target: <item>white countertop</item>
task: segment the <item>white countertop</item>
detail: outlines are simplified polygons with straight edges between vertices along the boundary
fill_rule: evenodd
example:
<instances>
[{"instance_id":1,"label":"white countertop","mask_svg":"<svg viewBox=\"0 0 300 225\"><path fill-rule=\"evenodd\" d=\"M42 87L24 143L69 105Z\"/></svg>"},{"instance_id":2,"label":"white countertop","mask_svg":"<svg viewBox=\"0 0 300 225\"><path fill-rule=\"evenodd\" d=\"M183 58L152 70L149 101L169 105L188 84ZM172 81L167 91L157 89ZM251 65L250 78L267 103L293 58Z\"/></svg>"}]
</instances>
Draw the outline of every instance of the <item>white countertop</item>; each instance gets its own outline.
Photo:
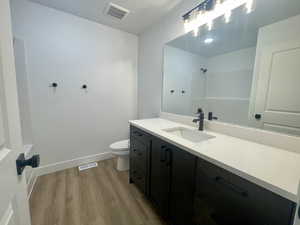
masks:
<instances>
[{"instance_id":1,"label":"white countertop","mask_svg":"<svg viewBox=\"0 0 300 225\"><path fill-rule=\"evenodd\" d=\"M158 118L152 119L138 120L130 121L131 124L151 134L169 142L193 154L248 180L286 198L297 203L298 188L300 177L300 154L295 153L261 144L213 132L205 131L203 132L217 137L200 143L194 143L174 135L162 130L177 127L185 127L191 129L196 128Z\"/></svg>"}]
</instances>

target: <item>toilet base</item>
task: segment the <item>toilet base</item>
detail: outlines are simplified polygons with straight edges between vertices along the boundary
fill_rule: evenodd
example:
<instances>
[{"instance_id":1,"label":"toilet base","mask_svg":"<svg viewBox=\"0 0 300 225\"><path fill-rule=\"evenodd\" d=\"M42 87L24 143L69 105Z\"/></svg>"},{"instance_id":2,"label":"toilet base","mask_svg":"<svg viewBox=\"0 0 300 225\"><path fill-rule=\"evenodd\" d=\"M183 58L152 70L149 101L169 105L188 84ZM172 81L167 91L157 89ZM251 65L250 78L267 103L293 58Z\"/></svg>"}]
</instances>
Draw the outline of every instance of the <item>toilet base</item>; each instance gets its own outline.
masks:
<instances>
[{"instance_id":1,"label":"toilet base","mask_svg":"<svg viewBox=\"0 0 300 225\"><path fill-rule=\"evenodd\" d=\"M120 171L125 171L129 170L129 155L124 155L122 156L117 156L117 170Z\"/></svg>"}]
</instances>

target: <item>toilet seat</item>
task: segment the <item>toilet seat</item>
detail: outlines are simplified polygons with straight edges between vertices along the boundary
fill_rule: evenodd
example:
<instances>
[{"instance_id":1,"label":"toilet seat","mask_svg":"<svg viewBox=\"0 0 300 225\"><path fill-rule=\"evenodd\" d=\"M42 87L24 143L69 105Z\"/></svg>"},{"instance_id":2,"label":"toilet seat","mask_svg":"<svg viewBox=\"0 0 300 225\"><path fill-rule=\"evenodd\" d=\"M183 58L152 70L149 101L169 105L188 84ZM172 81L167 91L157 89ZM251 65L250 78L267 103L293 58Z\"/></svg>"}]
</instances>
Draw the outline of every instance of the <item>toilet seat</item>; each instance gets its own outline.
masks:
<instances>
[{"instance_id":1,"label":"toilet seat","mask_svg":"<svg viewBox=\"0 0 300 225\"><path fill-rule=\"evenodd\" d=\"M120 151L124 151L128 150L130 146L129 141L129 139L121 141L119 141L114 143L110 145L110 148L115 152Z\"/></svg>"},{"instance_id":2,"label":"toilet seat","mask_svg":"<svg viewBox=\"0 0 300 225\"><path fill-rule=\"evenodd\" d=\"M129 153L130 144L129 140L122 140L124 141L119 141L114 143L110 145L111 151L112 149L112 154L116 156L117 158L117 170L121 171L125 171L129 169Z\"/></svg>"},{"instance_id":3,"label":"toilet seat","mask_svg":"<svg viewBox=\"0 0 300 225\"><path fill-rule=\"evenodd\" d=\"M125 150L121 151L116 151L112 150L112 153L117 156L124 156L129 155L129 151L123 151Z\"/></svg>"}]
</instances>

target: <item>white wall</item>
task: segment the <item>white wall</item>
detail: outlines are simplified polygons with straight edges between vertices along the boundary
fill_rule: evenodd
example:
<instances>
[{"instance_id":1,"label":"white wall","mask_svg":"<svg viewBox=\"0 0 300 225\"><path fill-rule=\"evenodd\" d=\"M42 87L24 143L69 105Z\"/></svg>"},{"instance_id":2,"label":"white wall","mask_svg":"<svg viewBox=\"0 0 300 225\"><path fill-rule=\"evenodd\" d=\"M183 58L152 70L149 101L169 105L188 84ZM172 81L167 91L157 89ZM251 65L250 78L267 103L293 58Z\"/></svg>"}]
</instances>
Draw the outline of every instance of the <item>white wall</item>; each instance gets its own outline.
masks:
<instances>
[{"instance_id":1,"label":"white wall","mask_svg":"<svg viewBox=\"0 0 300 225\"><path fill-rule=\"evenodd\" d=\"M204 90L205 84L204 77L200 71L200 68L206 65L206 59L198 55L170 46L166 46L164 50L165 51L164 58L164 67L163 74L164 72L163 91L163 106L162 108L164 112L176 113L178 114L191 115L192 111L192 101L194 97L200 98L204 96ZM172 90L176 91L173 93L169 92ZM182 90L186 91L183 95Z\"/></svg>"},{"instance_id":2,"label":"white wall","mask_svg":"<svg viewBox=\"0 0 300 225\"><path fill-rule=\"evenodd\" d=\"M22 0L13 0L12 5L14 36L25 41L28 66L29 95L31 99L32 125L35 149L41 156L42 165L50 164L109 151L109 145L113 142L121 139L128 138L128 120L137 118L137 61L138 41L137 36L102 25L68 14L33 3ZM57 82L59 86L55 90L48 85L53 82ZM82 84L88 84L88 92L81 89Z\"/></svg>"},{"instance_id":3,"label":"white wall","mask_svg":"<svg viewBox=\"0 0 300 225\"><path fill-rule=\"evenodd\" d=\"M140 35L139 42L139 61L138 84L138 110L140 118L154 117L159 116L161 108L162 85L163 63L163 49L165 44L170 41L183 34L184 34L184 28L182 20L182 15L201 2L198 0L185 0L170 13L158 23Z\"/></svg>"}]
</instances>

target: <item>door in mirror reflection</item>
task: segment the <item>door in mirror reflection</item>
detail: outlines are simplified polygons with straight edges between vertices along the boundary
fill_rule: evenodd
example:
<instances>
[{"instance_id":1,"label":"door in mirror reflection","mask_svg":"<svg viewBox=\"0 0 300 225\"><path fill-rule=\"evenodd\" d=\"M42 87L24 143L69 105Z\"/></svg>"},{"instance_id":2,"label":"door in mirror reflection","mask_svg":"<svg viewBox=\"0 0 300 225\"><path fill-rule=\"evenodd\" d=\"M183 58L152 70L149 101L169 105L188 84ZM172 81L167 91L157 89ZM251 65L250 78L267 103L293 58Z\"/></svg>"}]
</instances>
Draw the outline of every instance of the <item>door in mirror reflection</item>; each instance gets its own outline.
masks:
<instances>
[{"instance_id":1,"label":"door in mirror reflection","mask_svg":"<svg viewBox=\"0 0 300 225\"><path fill-rule=\"evenodd\" d=\"M291 134L300 135L300 87L299 89L300 81L300 42L292 42L273 45L265 49L263 53L259 75L260 82L259 82L256 100L256 112L263 116L259 119L261 128L273 131L285 132Z\"/></svg>"}]
</instances>

